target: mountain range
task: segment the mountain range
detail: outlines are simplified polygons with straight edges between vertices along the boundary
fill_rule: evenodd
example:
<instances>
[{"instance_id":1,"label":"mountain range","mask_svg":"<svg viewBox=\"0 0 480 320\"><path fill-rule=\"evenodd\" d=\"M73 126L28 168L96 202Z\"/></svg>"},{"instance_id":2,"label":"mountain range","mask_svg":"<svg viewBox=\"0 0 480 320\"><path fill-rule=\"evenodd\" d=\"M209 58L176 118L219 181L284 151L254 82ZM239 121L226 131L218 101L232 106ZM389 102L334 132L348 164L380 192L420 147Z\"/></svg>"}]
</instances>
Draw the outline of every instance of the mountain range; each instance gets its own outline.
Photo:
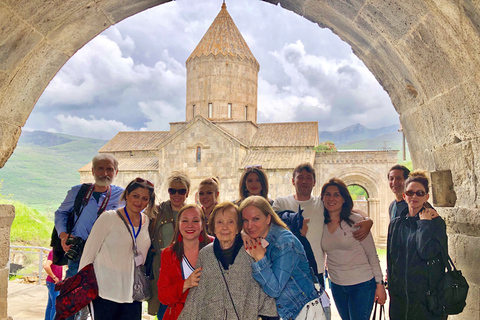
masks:
<instances>
[{"instance_id":1,"label":"mountain range","mask_svg":"<svg viewBox=\"0 0 480 320\"><path fill-rule=\"evenodd\" d=\"M14 152L4 167L0 171L0 195L23 202L51 217L62 201L70 187L79 183L80 177L78 169L90 162L92 158L108 140L86 138L62 134L40 131L24 131L21 136ZM398 130L398 125L389 126L376 129L370 129L360 124L356 124L337 131L319 131L319 141L333 141L339 150L356 149L368 150L385 149L392 149L401 150L402 140L402 135Z\"/></svg>"}]
</instances>

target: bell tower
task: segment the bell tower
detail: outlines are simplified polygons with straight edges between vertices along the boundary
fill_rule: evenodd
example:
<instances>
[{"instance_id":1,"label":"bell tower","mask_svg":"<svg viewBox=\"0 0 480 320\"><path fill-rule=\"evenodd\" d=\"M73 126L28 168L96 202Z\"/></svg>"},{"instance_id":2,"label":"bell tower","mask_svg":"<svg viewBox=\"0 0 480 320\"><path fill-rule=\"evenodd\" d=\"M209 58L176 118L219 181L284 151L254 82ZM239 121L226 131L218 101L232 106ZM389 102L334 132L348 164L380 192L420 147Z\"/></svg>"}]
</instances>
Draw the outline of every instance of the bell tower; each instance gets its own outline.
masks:
<instances>
[{"instance_id":1,"label":"bell tower","mask_svg":"<svg viewBox=\"0 0 480 320\"><path fill-rule=\"evenodd\" d=\"M224 2L219 13L203 37L186 62L187 76L186 109L186 121L189 121L199 114L212 121L248 121L257 124L257 97L259 64L252 53L227 10Z\"/></svg>"}]
</instances>

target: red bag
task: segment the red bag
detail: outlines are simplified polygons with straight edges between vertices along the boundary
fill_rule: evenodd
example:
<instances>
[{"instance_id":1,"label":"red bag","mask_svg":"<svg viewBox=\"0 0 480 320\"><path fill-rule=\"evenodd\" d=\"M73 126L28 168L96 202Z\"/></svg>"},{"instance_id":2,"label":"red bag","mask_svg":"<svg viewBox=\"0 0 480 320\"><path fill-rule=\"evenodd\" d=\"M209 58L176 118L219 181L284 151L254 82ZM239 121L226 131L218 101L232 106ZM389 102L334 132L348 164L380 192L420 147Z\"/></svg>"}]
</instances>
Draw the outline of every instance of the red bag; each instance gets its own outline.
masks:
<instances>
[{"instance_id":1,"label":"red bag","mask_svg":"<svg viewBox=\"0 0 480 320\"><path fill-rule=\"evenodd\" d=\"M76 274L55 285L55 290L60 292L59 296L56 299L56 313L55 320L63 320L73 315L86 306L92 301L98 297L98 287L93 265L94 264L89 264L83 268Z\"/></svg>"}]
</instances>

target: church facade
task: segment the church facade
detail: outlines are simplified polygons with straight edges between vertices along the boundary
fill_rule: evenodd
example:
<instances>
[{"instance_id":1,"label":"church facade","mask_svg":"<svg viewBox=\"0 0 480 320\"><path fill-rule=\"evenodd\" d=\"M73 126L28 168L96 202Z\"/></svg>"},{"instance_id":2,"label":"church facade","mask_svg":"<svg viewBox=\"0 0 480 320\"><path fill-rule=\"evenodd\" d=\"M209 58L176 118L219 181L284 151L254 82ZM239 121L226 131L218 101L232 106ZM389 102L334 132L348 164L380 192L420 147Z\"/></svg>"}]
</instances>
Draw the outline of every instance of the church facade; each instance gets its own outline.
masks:
<instances>
[{"instance_id":1,"label":"church facade","mask_svg":"<svg viewBox=\"0 0 480 320\"><path fill-rule=\"evenodd\" d=\"M126 186L133 178L140 177L153 181L160 201L168 199L166 180L172 171L183 171L190 177L192 184L187 202L195 202L200 181L211 176L218 177L220 182L220 201L226 201L238 198L239 180L245 166L260 165L266 171L269 181L269 195L271 199L293 193L292 172L299 163L310 162L317 170L317 184L313 191L314 195L319 195L322 183L335 176L344 179L347 183L361 185L369 194L369 200L360 205L376 222L373 232L380 246L386 238L388 222L388 204L391 197L385 173L397 162L397 151L336 152L332 154L317 154L313 148L319 144L318 122L257 123L257 96L259 64L223 4L218 15L186 62L187 76L186 119L182 122L170 122L170 131L120 132L98 151L102 153L110 153L115 155L119 162L119 172L115 184ZM92 182L91 163L80 169L81 182Z\"/></svg>"}]
</instances>

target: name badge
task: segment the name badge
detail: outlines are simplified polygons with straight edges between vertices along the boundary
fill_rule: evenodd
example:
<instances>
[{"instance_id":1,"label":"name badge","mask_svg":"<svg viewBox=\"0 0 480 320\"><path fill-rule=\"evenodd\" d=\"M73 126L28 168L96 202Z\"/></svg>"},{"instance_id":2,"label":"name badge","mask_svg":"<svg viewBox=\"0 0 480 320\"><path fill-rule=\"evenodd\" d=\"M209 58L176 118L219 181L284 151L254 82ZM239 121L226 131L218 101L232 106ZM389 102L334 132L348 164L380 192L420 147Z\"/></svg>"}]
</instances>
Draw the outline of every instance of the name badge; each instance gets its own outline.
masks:
<instances>
[{"instance_id":1,"label":"name badge","mask_svg":"<svg viewBox=\"0 0 480 320\"><path fill-rule=\"evenodd\" d=\"M136 253L138 254L134 256L135 265L136 267L141 266L144 262L143 256L142 253Z\"/></svg>"}]
</instances>

